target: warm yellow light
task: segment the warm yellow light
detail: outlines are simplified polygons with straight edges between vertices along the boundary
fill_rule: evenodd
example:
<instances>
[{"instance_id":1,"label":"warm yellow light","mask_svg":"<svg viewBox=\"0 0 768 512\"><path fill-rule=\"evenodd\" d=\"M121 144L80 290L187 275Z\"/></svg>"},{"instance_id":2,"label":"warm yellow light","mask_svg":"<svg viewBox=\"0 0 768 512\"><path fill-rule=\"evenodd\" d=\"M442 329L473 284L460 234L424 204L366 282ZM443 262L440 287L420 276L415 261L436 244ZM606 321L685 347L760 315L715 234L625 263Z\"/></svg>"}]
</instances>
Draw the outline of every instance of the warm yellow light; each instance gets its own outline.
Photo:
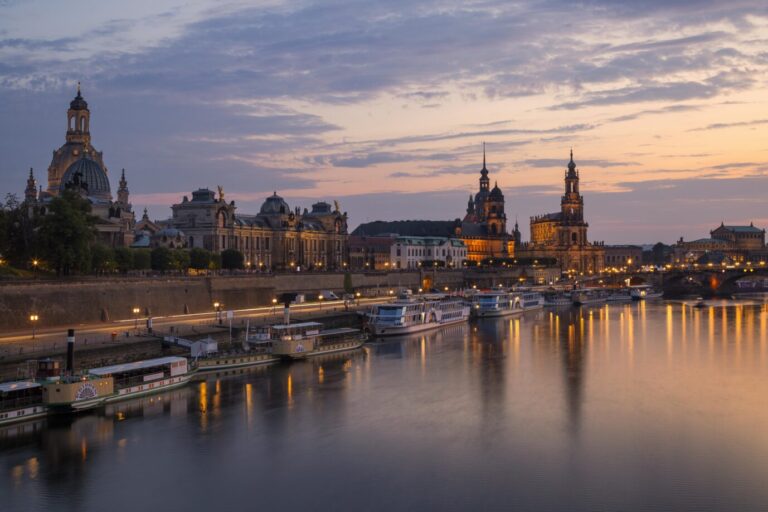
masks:
<instances>
[{"instance_id":1,"label":"warm yellow light","mask_svg":"<svg viewBox=\"0 0 768 512\"><path fill-rule=\"evenodd\" d=\"M214 302L213 304L214 308L219 308L221 304L218 302Z\"/></svg>"},{"instance_id":2,"label":"warm yellow light","mask_svg":"<svg viewBox=\"0 0 768 512\"><path fill-rule=\"evenodd\" d=\"M134 307L132 311L134 315L135 314L139 314L140 312L140 308L136 307Z\"/></svg>"},{"instance_id":3,"label":"warm yellow light","mask_svg":"<svg viewBox=\"0 0 768 512\"><path fill-rule=\"evenodd\" d=\"M322 294L318 296L319 301L320 300L324 300L322 299L324 298Z\"/></svg>"},{"instance_id":4,"label":"warm yellow light","mask_svg":"<svg viewBox=\"0 0 768 512\"><path fill-rule=\"evenodd\" d=\"M276 304L278 302L276 298L273 298L272 301L273 304Z\"/></svg>"},{"instance_id":5,"label":"warm yellow light","mask_svg":"<svg viewBox=\"0 0 768 512\"><path fill-rule=\"evenodd\" d=\"M33 314L28 318L33 322L38 321L39 318L37 314Z\"/></svg>"}]
</instances>

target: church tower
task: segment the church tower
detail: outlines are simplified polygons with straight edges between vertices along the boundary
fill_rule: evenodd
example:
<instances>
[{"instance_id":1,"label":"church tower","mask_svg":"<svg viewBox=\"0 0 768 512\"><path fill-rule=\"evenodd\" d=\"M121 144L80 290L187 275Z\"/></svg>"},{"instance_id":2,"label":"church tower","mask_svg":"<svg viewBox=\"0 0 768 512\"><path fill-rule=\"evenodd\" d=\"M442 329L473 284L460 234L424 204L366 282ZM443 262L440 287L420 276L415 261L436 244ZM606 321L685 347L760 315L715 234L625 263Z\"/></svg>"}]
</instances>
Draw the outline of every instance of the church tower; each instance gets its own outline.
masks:
<instances>
[{"instance_id":1,"label":"church tower","mask_svg":"<svg viewBox=\"0 0 768 512\"><path fill-rule=\"evenodd\" d=\"M489 192L489 184L488 171L486 167L486 158L485 143L483 143L483 166L481 170L480 187L480 191L481 195L486 196Z\"/></svg>"},{"instance_id":2,"label":"church tower","mask_svg":"<svg viewBox=\"0 0 768 512\"><path fill-rule=\"evenodd\" d=\"M127 187L127 181L125 177L125 169L122 170L121 178L119 182L119 188L117 194L117 203L124 209L129 209L129 191Z\"/></svg>"},{"instance_id":3,"label":"church tower","mask_svg":"<svg viewBox=\"0 0 768 512\"><path fill-rule=\"evenodd\" d=\"M78 81L77 93L76 97L71 101L69 109L67 113L68 127L66 137L66 141L87 145L90 143L90 135L89 128L90 114L87 103L82 97L80 88L80 84Z\"/></svg>"},{"instance_id":4,"label":"church tower","mask_svg":"<svg viewBox=\"0 0 768 512\"><path fill-rule=\"evenodd\" d=\"M503 193L496 182L494 188L491 190L485 203L485 210L484 214L488 227L488 233L491 235L501 235L506 234L506 218Z\"/></svg>"},{"instance_id":5,"label":"church tower","mask_svg":"<svg viewBox=\"0 0 768 512\"><path fill-rule=\"evenodd\" d=\"M32 204L36 202L38 193L37 188L37 183L34 177L32 168L30 168L25 191L25 202L28 204Z\"/></svg>"},{"instance_id":6,"label":"church tower","mask_svg":"<svg viewBox=\"0 0 768 512\"><path fill-rule=\"evenodd\" d=\"M560 238L560 243L564 245L585 245L588 243L587 238L587 229L588 225L584 222L583 203L583 198L579 192L579 173L573 158L573 152L571 149L570 160L565 175L565 192L561 200L561 214L562 224Z\"/></svg>"},{"instance_id":7,"label":"church tower","mask_svg":"<svg viewBox=\"0 0 768 512\"><path fill-rule=\"evenodd\" d=\"M102 153L97 151L91 144L90 125L90 112L88 106L81 93L80 85L78 82L77 94L70 103L67 113L67 127L65 144L53 151L53 156L48 169L48 185L46 191L46 196L57 196L63 185L62 181L65 173L71 165L87 155L89 159L96 163L100 169L99 174L108 174L107 169L103 162Z\"/></svg>"}]
</instances>

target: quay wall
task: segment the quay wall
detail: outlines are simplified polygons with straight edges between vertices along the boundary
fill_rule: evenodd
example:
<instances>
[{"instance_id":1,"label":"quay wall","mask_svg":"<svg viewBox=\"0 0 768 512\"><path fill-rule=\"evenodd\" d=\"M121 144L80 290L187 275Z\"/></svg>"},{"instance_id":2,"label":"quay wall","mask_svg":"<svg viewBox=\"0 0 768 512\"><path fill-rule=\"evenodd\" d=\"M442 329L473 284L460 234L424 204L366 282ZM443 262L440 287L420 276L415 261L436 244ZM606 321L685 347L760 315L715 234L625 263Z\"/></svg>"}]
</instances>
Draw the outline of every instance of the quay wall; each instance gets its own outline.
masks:
<instances>
[{"instance_id":1,"label":"quay wall","mask_svg":"<svg viewBox=\"0 0 768 512\"><path fill-rule=\"evenodd\" d=\"M100 278L77 280L47 280L0 283L0 327L9 330L30 328L29 316L32 312L39 316L37 328L60 327L131 319L134 306L140 308L142 317L211 312L214 301L222 303L224 309L241 309L271 304L272 299L282 293L299 293L316 294L327 289L339 293L344 289L344 274L327 272L263 275L249 274L226 276L188 277ZM499 282L512 283L517 279L508 272L497 272L492 275L460 270L442 270L438 271L416 271L351 273L353 287L365 295L386 295L389 290L401 287L418 288L427 279L430 286L440 289L446 286L456 290L466 284Z\"/></svg>"}]
</instances>

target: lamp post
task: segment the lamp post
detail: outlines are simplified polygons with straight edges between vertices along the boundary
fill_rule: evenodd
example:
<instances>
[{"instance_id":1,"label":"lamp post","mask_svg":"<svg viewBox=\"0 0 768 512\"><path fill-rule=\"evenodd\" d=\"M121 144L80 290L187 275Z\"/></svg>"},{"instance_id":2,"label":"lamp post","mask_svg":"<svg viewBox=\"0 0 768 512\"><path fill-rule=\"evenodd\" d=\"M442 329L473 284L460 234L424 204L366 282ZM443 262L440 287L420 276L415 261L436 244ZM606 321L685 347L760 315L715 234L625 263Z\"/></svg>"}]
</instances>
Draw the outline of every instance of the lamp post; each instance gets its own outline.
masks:
<instances>
[{"instance_id":1,"label":"lamp post","mask_svg":"<svg viewBox=\"0 0 768 512\"><path fill-rule=\"evenodd\" d=\"M135 306L132 310L133 316L134 314L135 324L135 330L138 335L138 316L140 312L140 308L136 307Z\"/></svg>"},{"instance_id":2,"label":"lamp post","mask_svg":"<svg viewBox=\"0 0 768 512\"><path fill-rule=\"evenodd\" d=\"M222 304L219 302L214 302L213 305L216 312L216 319L219 325L221 325L222 324L221 311Z\"/></svg>"},{"instance_id":3,"label":"lamp post","mask_svg":"<svg viewBox=\"0 0 768 512\"><path fill-rule=\"evenodd\" d=\"M322 310L322 302L324 298L322 294L321 293L318 297L319 303L319 308L321 312Z\"/></svg>"},{"instance_id":4,"label":"lamp post","mask_svg":"<svg viewBox=\"0 0 768 512\"><path fill-rule=\"evenodd\" d=\"M36 314L31 314L29 317L30 322L32 326L32 339L34 340L36 337L36 323L39 319L39 316Z\"/></svg>"},{"instance_id":5,"label":"lamp post","mask_svg":"<svg viewBox=\"0 0 768 512\"><path fill-rule=\"evenodd\" d=\"M277 298L273 298L272 301L272 314L274 315L276 311L276 305L278 301Z\"/></svg>"},{"instance_id":6,"label":"lamp post","mask_svg":"<svg viewBox=\"0 0 768 512\"><path fill-rule=\"evenodd\" d=\"M33 271L34 279L38 278L37 277L37 270L39 263L40 262L36 259L33 259L32 262L33 267Z\"/></svg>"}]
</instances>

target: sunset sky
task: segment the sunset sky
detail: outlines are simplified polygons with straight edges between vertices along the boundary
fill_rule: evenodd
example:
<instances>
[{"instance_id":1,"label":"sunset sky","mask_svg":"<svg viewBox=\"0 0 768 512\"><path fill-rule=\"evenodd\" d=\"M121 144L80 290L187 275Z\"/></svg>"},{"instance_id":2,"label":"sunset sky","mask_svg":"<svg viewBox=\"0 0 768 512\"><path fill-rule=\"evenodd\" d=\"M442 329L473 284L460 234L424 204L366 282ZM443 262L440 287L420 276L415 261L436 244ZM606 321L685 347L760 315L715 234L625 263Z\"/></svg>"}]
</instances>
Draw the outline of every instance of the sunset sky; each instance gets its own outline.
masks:
<instances>
[{"instance_id":1,"label":"sunset sky","mask_svg":"<svg viewBox=\"0 0 768 512\"><path fill-rule=\"evenodd\" d=\"M768 4L765 0L533 1L299 1L241 2L181 0L83 1L0 0L0 194L22 194L29 166L44 186L52 151L64 142L66 110L79 80L91 109L93 146L103 152L115 192L120 169L125 167L136 212L147 206L153 219L168 218L171 204L196 188L221 186L243 213L254 213L274 189L293 206L309 207L312 201L337 199L350 216L350 228L371 219L452 219L463 216L468 195L476 191L485 140L490 174L504 191L510 228L517 216L526 240L529 216L557 210L570 147L580 169L591 240L644 243L705 237L720 221L768 226Z\"/></svg>"}]
</instances>

